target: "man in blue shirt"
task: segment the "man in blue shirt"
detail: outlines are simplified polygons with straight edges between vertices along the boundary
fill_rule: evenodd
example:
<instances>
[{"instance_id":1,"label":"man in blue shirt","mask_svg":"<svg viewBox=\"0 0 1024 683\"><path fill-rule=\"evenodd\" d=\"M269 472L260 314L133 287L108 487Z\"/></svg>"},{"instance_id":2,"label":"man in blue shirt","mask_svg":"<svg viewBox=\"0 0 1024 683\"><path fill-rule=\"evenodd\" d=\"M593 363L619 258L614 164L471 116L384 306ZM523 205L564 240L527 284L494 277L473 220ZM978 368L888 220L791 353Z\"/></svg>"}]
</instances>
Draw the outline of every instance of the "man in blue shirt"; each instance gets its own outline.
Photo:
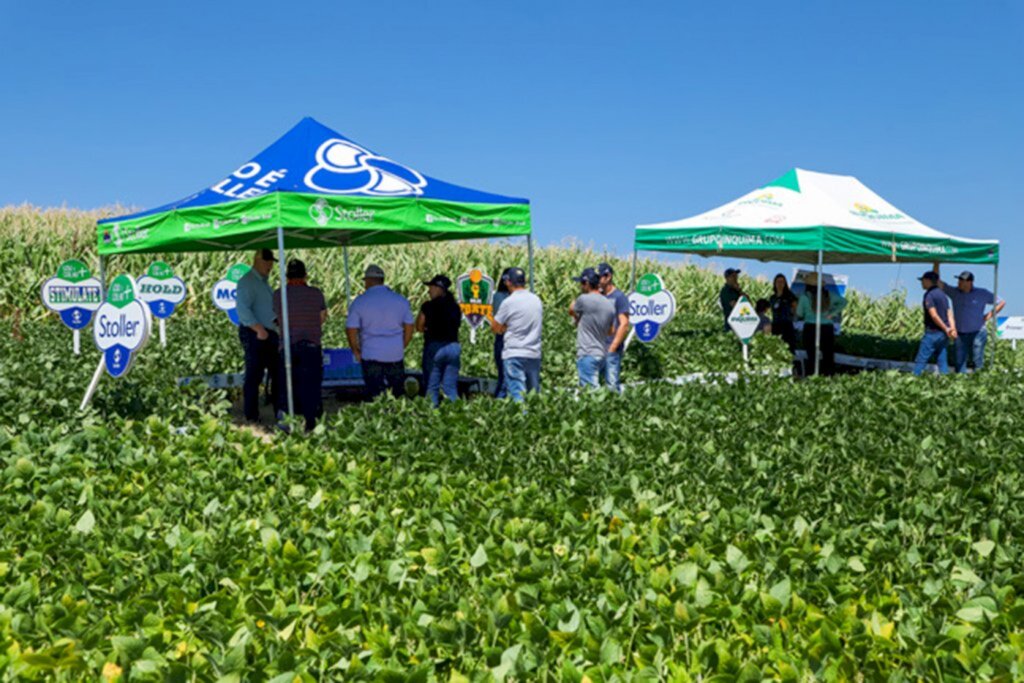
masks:
<instances>
[{"instance_id":1,"label":"man in blue shirt","mask_svg":"<svg viewBox=\"0 0 1024 683\"><path fill-rule=\"evenodd\" d=\"M607 338L608 354L605 361L604 370L604 376L605 384L615 392L621 392L620 376L624 342L629 328L629 313L630 307L628 297L614 285L614 269L607 263L600 263L596 269L600 279L600 289L604 296L612 302L615 312L615 318L612 335Z\"/></svg>"},{"instance_id":2,"label":"man in blue shirt","mask_svg":"<svg viewBox=\"0 0 1024 683\"><path fill-rule=\"evenodd\" d=\"M245 371L243 386L243 408L246 421L259 422L259 386L267 374L269 393L276 412L279 406L279 398L277 394L279 374L278 331L273 305L273 291L267 280L275 260L271 249L260 249L255 255L252 268L240 279L237 286L236 309L239 321L239 338L244 351Z\"/></svg>"},{"instance_id":3,"label":"man in blue shirt","mask_svg":"<svg viewBox=\"0 0 1024 683\"><path fill-rule=\"evenodd\" d=\"M940 374L948 374L948 339L956 339L957 333L954 314L946 296L939 287L939 274L934 271L927 271L919 279L925 292L923 300L924 322L924 334L920 344L913 373L920 376L933 356L937 356L937 363Z\"/></svg>"},{"instance_id":4,"label":"man in blue shirt","mask_svg":"<svg viewBox=\"0 0 1024 683\"><path fill-rule=\"evenodd\" d=\"M413 337L414 323L409 300L384 285L385 273L378 265L369 265L365 271L364 278L365 291L353 301L348 311L346 334L355 360L360 363L368 397L372 399L389 387L395 397L400 397L404 391L405 370L404 365L404 352Z\"/></svg>"},{"instance_id":5,"label":"man in blue shirt","mask_svg":"<svg viewBox=\"0 0 1024 683\"><path fill-rule=\"evenodd\" d=\"M996 301L994 293L986 289L974 286L974 275L968 271L964 271L957 276L957 286L952 286L939 279L939 287L951 299L957 327L957 337L955 343L955 364L958 373L966 373L968 369L968 358L973 357L975 371L983 368L987 338L986 323L998 314L1005 306L1005 301ZM934 271L939 274L939 263L934 263ZM986 307L992 305L993 309L986 313Z\"/></svg>"}]
</instances>

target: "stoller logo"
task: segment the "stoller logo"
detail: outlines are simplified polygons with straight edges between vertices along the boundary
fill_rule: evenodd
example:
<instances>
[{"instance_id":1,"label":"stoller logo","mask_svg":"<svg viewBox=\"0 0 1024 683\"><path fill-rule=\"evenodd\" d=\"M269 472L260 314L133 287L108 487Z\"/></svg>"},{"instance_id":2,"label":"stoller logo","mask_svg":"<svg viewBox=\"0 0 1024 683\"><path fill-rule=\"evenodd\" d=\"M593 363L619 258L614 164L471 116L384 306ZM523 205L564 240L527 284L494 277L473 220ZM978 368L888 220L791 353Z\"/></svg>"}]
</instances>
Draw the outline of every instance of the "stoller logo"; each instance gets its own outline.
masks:
<instances>
[{"instance_id":1,"label":"stoller logo","mask_svg":"<svg viewBox=\"0 0 1024 683\"><path fill-rule=\"evenodd\" d=\"M88 326L95 312L102 304L100 280L92 277L88 268L80 261L72 259L64 262L58 268L56 276L45 281L41 290L43 303L49 309L58 313L63 323L72 330L80 330Z\"/></svg>"},{"instance_id":2,"label":"stoller logo","mask_svg":"<svg viewBox=\"0 0 1024 683\"><path fill-rule=\"evenodd\" d=\"M396 196L421 195L427 183L426 179L418 172L382 156L377 155L350 141L337 138L331 138L322 143L315 153L316 165L306 173L304 181L307 186L318 191L334 194L368 194L378 196Z\"/></svg>"},{"instance_id":3,"label":"stoller logo","mask_svg":"<svg viewBox=\"0 0 1024 683\"><path fill-rule=\"evenodd\" d=\"M212 299L215 306L226 313L233 324L239 326L239 321L236 308L237 296L237 287L239 280L252 268L244 264L235 264L229 268L225 277L215 283L211 291Z\"/></svg>"},{"instance_id":4,"label":"stoller logo","mask_svg":"<svg viewBox=\"0 0 1024 683\"><path fill-rule=\"evenodd\" d=\"M359 222L364 223L373 222L375 211L359 207L349 208L333 206L324 198L319 198L309 207L309 214L312 220L320 227L325 227L331 222Z\"/></svg>"},{"instance_id":5,"label":"stoller logo","mask_svg":"<svg viewBox=\"0 0 1024 683\"><path fill-rule=\"evenodd\" d=\"M185 283L178 277L174 276L173 271L169 265L161 261L157 261L151 265L146 275L138 279L138 293L139 299L145 302L149 307L153 315L159 319L165 319L170 317L181 302L185 299L187 291Z\"/></svg>"},{"instance_id":6,"label":"stoller logo","mask_svg":"<svg viewBox=\"0 0 1024 683\"><path fill-rule=\"evenodd\" d=\"M147 341L151 327L149 309L137 299L136 284L131 277L122 274L113 280L109 289L106 302L102 304L97 312L97 321L93 328L95 344L104 355L104 363L108 373L115 378L122 376L130 369L132 362Z\"/></svg>"},{"instance_id":7,"label":"stoller logo","mask_svg":"<svg viewBox=\"0 0 1024 683\"><path fill-rule=\"evenodd\" d=\"M637 281L636 291L629 295L630 311L629 315L630 323L634 326L635 334L640 341L648 343L654 340L660 332L661 328L671 320L675 312L675 300L673 295L665 289L663 280L657 274L646 274Z\"/></svg>"}]
</instances>

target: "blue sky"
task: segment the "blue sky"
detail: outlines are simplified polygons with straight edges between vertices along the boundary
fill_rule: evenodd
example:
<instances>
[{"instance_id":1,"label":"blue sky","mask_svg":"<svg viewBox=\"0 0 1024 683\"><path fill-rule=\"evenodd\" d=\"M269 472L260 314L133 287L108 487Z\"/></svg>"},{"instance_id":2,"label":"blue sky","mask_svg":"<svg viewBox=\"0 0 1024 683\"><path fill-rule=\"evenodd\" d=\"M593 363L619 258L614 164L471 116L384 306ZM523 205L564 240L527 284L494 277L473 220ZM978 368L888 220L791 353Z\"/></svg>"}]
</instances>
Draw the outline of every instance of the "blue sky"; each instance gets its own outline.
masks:
<instances>
[{"instance_id":1,"label":"blue sky","mask_svg":"<svg viewBox=\"0 0 1024 683\"><path fill-rule=\"evenodd\" d=\"M568 2L364 2L244 3L8 2L0 22L0 74L7 96L0 110L0 144L6 164L0 202L95 207L119 202L144 208L178 198L219 180L307 114L391 158L444 180L532 199L535 234L544 245L570 238L625 254L630 249L633 225L693 215L731 199L795 167L855 175L895 205L940 231L1003 240L1000 288L1012 312L1024 313L1022 190L1024 176L1024 4L1012 0L971 2ZM915 291L920 265L843 267L855 286L879 294L899 285ZM747 263L747 271L768 274L791 267ZM991 285L991 268L978 268L979 284Z\"/></svg>"}]
</instances>

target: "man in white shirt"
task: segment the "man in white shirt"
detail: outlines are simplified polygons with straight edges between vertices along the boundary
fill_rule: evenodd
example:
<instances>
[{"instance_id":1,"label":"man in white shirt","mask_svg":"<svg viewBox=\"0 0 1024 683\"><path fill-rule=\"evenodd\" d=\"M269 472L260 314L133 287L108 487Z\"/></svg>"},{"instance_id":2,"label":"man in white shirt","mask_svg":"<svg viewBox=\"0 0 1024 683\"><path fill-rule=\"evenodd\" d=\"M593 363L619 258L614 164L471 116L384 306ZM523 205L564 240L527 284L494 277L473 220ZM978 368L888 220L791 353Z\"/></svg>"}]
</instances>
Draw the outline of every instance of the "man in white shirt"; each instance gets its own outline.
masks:
<instances>
[{"instance_id":1,"label":"man in white shirt","mask_svg":"<svg viewBox=\"0 0 1024 683\"><path fill-rule=\"evenodd\" d=\"M368 398L373 399L388 387L397 398L403 394L405 377L404 352L413 337L414 321L409 300L384 285L385 273L378 265L369 265L364 274L365 291L353 301L348 311L346 334L355 360L360 363Z\"/></svg>"},{"instance_id":2,"label":"man in white shirt","mask_svg":"<svg viewBox=\"0 0 1024 683\"><path fill-rule=\"evenodd\" d=\"M541 339L543 316L543 306L541 300L526 288L526 275L521 268L510 268L502 275L510 294L502 303L498 312L490 322L493 332L505 335L502 356L508 395L516 402L523 402L526 391L540 392Z\"/></svg>"}]
</instances>

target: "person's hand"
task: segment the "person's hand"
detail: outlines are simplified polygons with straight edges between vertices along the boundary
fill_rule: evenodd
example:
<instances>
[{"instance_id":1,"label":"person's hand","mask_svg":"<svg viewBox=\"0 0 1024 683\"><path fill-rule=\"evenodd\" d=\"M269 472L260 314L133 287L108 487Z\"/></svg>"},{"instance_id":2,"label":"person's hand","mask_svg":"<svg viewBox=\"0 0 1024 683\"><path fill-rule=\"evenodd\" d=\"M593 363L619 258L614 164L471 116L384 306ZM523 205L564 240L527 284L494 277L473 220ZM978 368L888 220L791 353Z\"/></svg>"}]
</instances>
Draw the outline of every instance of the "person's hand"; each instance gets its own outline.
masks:
<instances>
[{"instance_id":1,"label":"person's hand","mask_svg":"<svg viewBox=\"0 0 1024 683\"><path fill-rule=\"evenodd\" d=\"M353 350L353 357L356 363L361 363L361 354L359 350Z\"/></svg>"},{"instance_id":2,"label":"person's hand","mask_svg":"<svg viewBox=\"0 0 1024 683\"><path fill-rule=\"evenodd\" d=\"M613 354L618 352L618 345L614 342L613 342L609 345L608 350L608 354Z\"/></svg>"},{"instance_id":3,"label":"person's hand","mask_svg":"<svg viewBox=\"0 0 1024 683\"><path fill-rule=\"evenodd\" d=\"M951 327L947 329L947 335L950 339L954 339L954 341L957 337L957 332L955 328Z\"/></svg>"},{"instance_id":4,"label":"person's hand","mask_svg":"<svg viewBox=\"0 0 1024 683\"><path fill-rule=\"evenodd\" d=\"M265 327L261 326L256 329L257 339L261 341L267 340L269 336L268 332Z\"/></svg>"}]
</instances>

